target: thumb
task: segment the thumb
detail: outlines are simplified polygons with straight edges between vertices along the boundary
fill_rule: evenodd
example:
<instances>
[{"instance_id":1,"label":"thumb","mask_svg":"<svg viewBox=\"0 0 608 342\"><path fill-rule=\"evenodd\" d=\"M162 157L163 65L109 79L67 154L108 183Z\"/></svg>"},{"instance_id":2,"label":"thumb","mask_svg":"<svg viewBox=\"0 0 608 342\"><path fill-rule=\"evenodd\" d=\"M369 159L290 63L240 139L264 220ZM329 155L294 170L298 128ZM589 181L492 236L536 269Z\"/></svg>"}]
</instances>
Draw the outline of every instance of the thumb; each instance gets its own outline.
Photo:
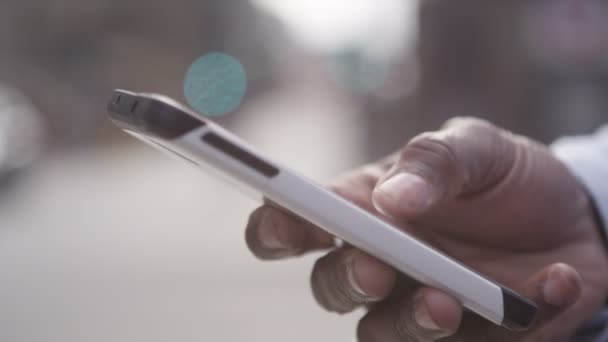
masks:
<instances>
[{"instance_id":1,"label":"thumb","mask_svg":"<svg viewBox=\"0 0 608 342\"><path fill-rule=\"evenodd\" d=\"M397 162L378 183L372 195L374 206L382 213L397 219L406 220L414 219L428 211L443 201L482 192L491 188L505 178L513 166L517 158L517 140L510 134L482 120L471 118L459 118L448 121L440 131L421 134L408 143L401 151Z\"/></svg>"}]
</instances>

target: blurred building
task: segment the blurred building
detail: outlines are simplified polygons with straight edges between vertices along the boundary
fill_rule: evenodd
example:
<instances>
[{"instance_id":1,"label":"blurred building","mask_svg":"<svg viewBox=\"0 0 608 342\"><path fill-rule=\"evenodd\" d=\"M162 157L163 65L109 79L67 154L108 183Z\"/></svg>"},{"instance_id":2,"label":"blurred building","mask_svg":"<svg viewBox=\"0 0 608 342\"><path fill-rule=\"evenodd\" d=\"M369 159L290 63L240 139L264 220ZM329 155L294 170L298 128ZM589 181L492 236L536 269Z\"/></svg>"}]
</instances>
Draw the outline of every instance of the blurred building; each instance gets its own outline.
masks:
<instances>
[{"instance_id":1,"label":"blurred building","mask_svg":"<svg viewBox=\"0 0 608 342\"><path fill-rule=\"evenodd\" d=\"M608 120L608 2L601 0L537 0L533 1L427 0L421 2L419 22L420 31L417 50L420 78L415 94L392 101L373 99L368 102L374 115L368 117L368 123L372 130L370 137L372 156L385 155L389 146L393 148L400 145L417 132L436 128L448 118L458 115L472 115L486 118L510 130L533 137L547 143L562 135L589 133Z\"/></svg>"},{"instance_id":2,"label":"blurred building","mask_svg":"<svg viewBox=\"0 0 608 342\"><path fill-rule=\"evenodd\" d=\"M604 0L512 1L507 2L474 0L381 1L356 3L289 0L155 1L50 0L45 2L6 0L0 6L0 80L12 84L26 93L45 116L57 142L82 144L94 140L106 125L102 110L108 93L114 86L160 92L182 99L183 75L190 63L203 53L218 50L233 54L242 60L250 76L250 100L262 91L274 89L290 82L302 82L303 77L317 77L316 83L334 82L335 92L341 92L368 114L362 124L368 128L369 157L376 157L401 145L417 132L435 128L448 118L457 115L474 115L488 118L505 127L547 142L560 135L588 131L605 120L607 72L606 41L608 7ZM339 77L351 83L379 79L370 89L345 88L335 78L336 68ZM364 58L363 67L357 58Z\"/></svg>"},{"instance_id":3,"label":"blurred building","mask_svg":"<svg viewBox=\"0 0 608 342\"><path fill-rule=\"evenodd\" d=\"M57 145L88 144L99 139L101 130L107 125L104 113L105 103L112 89L118 87L165 93L183 100L183 77L189 65L202 54L213 51L224 51L240 58L250 73L250 90L255 93L268 87L274 77L269 46L273 43L272 21L261 18L247 1L230 0L214 1L179 0L175 1L50 0L42 3L34 0L5 0L0 6L0 81L9 83L25 92L44 115Z\"/></svg>"}]
</instances>

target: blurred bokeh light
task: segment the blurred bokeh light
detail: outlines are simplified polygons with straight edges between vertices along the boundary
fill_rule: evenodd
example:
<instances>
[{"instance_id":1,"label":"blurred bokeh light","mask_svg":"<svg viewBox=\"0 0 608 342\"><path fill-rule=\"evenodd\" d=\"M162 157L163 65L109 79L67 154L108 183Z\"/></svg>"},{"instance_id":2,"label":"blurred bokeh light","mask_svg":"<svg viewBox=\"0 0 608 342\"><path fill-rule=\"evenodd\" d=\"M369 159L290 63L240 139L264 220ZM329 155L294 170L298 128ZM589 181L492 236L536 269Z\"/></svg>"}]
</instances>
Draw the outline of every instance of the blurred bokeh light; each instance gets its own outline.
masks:
<instances>
[{"instance_id":1,"label":"blurred bokeh light","mask_svg":"<svg viewBox=\"0 0 608 342\"><path fill-rule=\"evenodd\" d=\"M403 47L411 43L416 37L417 25L416 25L418 1L414 0L403 1L397 0L379 0L375 1L359 0L352 1L340 0L328 2L320 0L252 0L259 7L276 15L286 24L288 30L295 39L309 48L325 52L335 52L355 46L362 46L368 54L390 57L395 57Z\"/></svg>"},{"instance_id":2,"label":"blurred bokeh light","mask_svg":"<svg viewBox=\"0 0 608 342\"><path fill-rule=\"evenodd\" d=\"M237 109L241 103L246 93L247 87L247 74L242 64L235 58L229 55L217 52L205 54L194 62L188 69L185 75L184 86L184 94L189 104L201 114L212 117L227 114Z\"/></svg>"}]
</instances>

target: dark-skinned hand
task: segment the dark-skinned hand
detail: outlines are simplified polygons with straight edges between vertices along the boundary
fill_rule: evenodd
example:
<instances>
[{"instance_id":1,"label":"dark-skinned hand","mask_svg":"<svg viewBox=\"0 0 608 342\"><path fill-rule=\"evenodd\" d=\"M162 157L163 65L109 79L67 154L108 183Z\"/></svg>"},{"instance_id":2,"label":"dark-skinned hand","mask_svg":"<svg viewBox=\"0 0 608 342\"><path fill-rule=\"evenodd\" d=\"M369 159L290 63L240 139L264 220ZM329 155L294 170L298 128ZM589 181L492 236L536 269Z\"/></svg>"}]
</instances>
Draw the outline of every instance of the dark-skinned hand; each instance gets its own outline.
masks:
<instances>
[{"instance_id":1,"label":"dark-skinned hand","mask_svg":"<svg viewBox=\"0 0 608 342\"><path fill-rule=\"evenodd\" d=\"M311 282L314 295L320 305L333 312L346 313L363 306L369 311L359 323L357 335L360 342L451 341L565 341L605 303L608 291L608 259L589 197L576 179L548 148L526 138L509 133L481 120L463 118L450 120L440 131L422 134L410 141L401 151L378 162L353 171L337 179L330 187L336 193L436 247L476 270L519 292L537 303L541 310L535 325L527 332L509 331L463 310L459 302L443 292L418 284L372 256L350 246L335 247L333 236L271 204L265 204L251 215L246 234L248 245L255 255L263 259L283 259L314 251L329 251L315 263Z\"/></svg>"}]
</instances>

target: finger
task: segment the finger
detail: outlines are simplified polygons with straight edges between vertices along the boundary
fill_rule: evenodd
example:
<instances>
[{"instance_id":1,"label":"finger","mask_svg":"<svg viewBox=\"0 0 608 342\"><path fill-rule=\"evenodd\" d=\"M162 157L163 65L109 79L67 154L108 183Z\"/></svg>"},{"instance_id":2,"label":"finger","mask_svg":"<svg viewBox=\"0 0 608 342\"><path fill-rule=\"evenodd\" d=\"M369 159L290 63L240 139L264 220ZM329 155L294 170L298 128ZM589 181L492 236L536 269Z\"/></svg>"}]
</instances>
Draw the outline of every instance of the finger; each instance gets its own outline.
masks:
<instances>
[{"instance_id":1,"label":"finger","mask_svg":"<svg viewBox=\"0 0 608 342\"><path fill-rule=\"evenodd\" d=\"M266 204L251 214L246 231L246 239L249 249L258 257L262 259L279 259L303 254L307 252L326 249L334 246L334 238L328 233L308 222L299 218L267 200ZM371 202L371 193L379 178L386 173L395 160L395 156L390 156L379 162L362 167L336 179L329 187L334 192L366 210L376 212Z\"/></svg>"},{"instance_id":2,"label":"finger","mask_svg":"<svg viewBox=\"0 0 608 342\"><path fill-rule=\"evenodd\" d=\"M550 323L563 313L573 306L581 297L583 286L582 280L578 272L573 268L565 264L557 263L547 267L530 278L519 293L529 298L538 304L540 309L538 316L534 324L530 330L532 334L540 328Z\"/></svg>"},{"instance_id":3,"label":"finger","mask_svg":"<svg viewBox=\"0 0 608 342\"><path fill-rule=\"evenodd\" d=\"M528 279L525 284L518 288L518 293L534 301L539 307L539 313L533 325L527 331L521 331L521 327L513 326L511 331L485 322L481 322L481 318L477 317L463 324L462 338L457 341L467 341L478 335L487 336L488 341L501 341L538 340L549 341L556 340L558 336L547 336L548 332L553 329L541 329L554 321L578 301L582 292L582 281L579 274L571 267L565 264L557 263L545 268Z\"/></svg>"},{"instance_id":4,"label":"finger","mask_svg":"<svg viewBox=\"0 0 608 342\"><path fill-rule=\"evenodd\" d=\"M374 342L379 341L388 342L435 341L454 334L458 330L462 317L462 307L456 300L440 291L430 288L421 288L398 303L386 303L371 310L359 323L357 335L359 342Z\"/></svg>"},{"instance_id":5,"label":"finger","mask_svg":"<svg viewBox=\"0 0 608 342\"><path fill-rule=\"evenodd\" d=\"M386 174L395 162L397 160L395 155L391 155L376 163L363 166L337 179L330 184L329 189L358 206L370 212L375 213L377 212L371 201L373 191L380 178Z\"/></svg>"},{"instance_id":6,"label":"finger","mask_svg":"<svg viewBox=\"0 0 608 342\"><path fill-rule=\"evenodd\" d=\"M487 122L476 119L453 119L440 131L420 135L407 144L401 152L399 159L391 169L379 182L373 193L373 201L376 208L387 215L398 219L409 220L416 218L431 209L443 200L480 192L497 183L507 175L516 157L516 149L511 136Z\"/></svg>"},{"instance_id":7,"label":"finger","mask_svg":"<svg viewBox=\"0 0 608 342\"><path fill-rule=\"evenodd\" d=\"M340 313L347 313L362 305L378 302L387 297L395 285L396 277L396 272L393 268L366 254L354 248L338 249L318 260L314 267L311 279L311 284L314 296L318 303L327 310Z\"/></svg>"},{"instance_id":8,"label":"finger","mask_svg":"<svg viewBox=\"0 0 608 342\"><path fill-rule=\"evenodd\" d=\"M246 241L248 246L252 253L261 259L280 259L303 254L310 251L327 249L334 246L334 238L328 233L320 229L308 222L298 218L272 206L268 205L264 205L253 212L250 217L246 230Z\"/></svg>"}]
</instances>

